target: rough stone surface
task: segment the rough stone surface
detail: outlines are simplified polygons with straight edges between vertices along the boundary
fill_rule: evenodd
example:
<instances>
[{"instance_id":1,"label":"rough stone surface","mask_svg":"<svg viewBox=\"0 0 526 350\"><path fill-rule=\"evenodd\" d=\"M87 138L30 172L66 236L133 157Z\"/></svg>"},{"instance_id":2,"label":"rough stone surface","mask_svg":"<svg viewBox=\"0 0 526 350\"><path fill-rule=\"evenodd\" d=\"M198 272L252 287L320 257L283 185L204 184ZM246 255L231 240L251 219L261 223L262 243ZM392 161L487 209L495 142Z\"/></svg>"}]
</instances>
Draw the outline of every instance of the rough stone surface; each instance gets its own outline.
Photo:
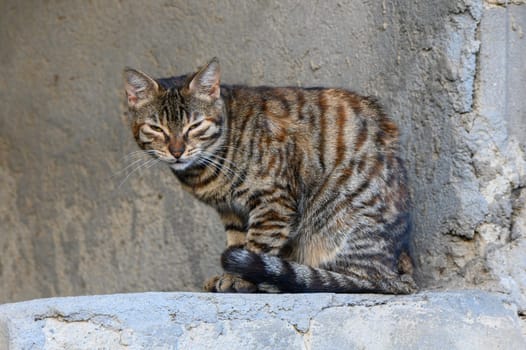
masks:
<instances>
[{"instance_id":1,"label":"rough stone surface","mask_svg":"<svg viewBox=\"0 0 526 350\"><path fill-rule=\"evenodd\" d=\"M152 293L45 299L0 306L0 346L1 350L50 349L365 349L518 349L526 347L526 338L521 332L516 309L501 296L474 291L429 293L406 296L312 294L286 295L250 295L187 293Z\"/></svg>"},{"instance_id":2,"label":"rough stone surface","mask_svg":"<svg viewBox=\"0 0 526 350\"><path fill-rule=\"evenodd\" d=\"M480 198L479 205L484 208L483 215L474 222L474 229L468 245L464 249L460 249L454 259L456 264L462 266L461 275L490 289L505 291L513 295L523 313L526 308L526 257L523 252L526 246L526 226L524 221L526 217L525 197L526 193L526 132L526 106L524 98L526 82L525 40L522 36L520 28L526 25L526 6L517 6L511 5L507 7L494 7L485 9L479 27L481 46L478 59L479 66L476 78L473 110L462 115L457 130L458 138L469 151L468 167L466 172L472 176ZM487 283L493 279L497 280L497 286Z\"/></svg>"},{"instance_id":3,"label":"rough stone surface","mask_svg":"<svg viewBox=\"0 0 526 350\"><path fill-rule=\"evenodd\" d=\"M442 0L438 1L355 1L321 2L309 7L292 0L275 2L249 1L159 1L146 4L140 1L24 2L9 0L0 2L0 102L0 303L41 297L153 290L197 290L208 275L218 273L218 258L225 240L216 214L184 193L166 168L136 169L134 143L125 123L121 71L126 64L158 76L188 72L214 55L221 58L225 83L340 86L376 96L402 128L403 156L407 162L415 211L413 246L417 265L417 278L422 288L477 287L509 293L525 315L525 207L526 176L525 49L526 7L523 1Z\"/></svg>"}]
</instances>

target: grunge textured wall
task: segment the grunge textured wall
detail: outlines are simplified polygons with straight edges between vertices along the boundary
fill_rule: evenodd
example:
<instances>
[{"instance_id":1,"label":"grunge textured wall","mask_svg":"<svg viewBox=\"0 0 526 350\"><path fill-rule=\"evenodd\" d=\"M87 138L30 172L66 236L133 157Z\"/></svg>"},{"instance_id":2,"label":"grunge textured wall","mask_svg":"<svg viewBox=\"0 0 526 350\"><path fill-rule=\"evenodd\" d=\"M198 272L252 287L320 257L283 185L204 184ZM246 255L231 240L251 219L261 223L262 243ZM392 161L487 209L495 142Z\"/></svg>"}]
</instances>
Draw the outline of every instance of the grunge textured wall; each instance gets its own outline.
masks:
<instances>
[{"instance_id":1,"label":"grunge textured wall","mask_svg":"<svg viewBox=\"0 0 526 350\"><path fill-rule=\"evenodd\" d=\"M216 214L184 192L167 169L155 167L129 175L131 161L126 156L137 149L126 126L121 71L126 64L157 76L186 73L216 55L221 59L224 82L277 85L318 85L346 87L363 94L378 96L385 109L401 125L403 150L410 176L415 218L413 243L417 264L417 277L423 288L454 288L473 287L508 292L525 312L526 277L524 252L526 248L526 179L525 50L526 2L466 0L417 1L279 1L154 1L146 3L139 1L4 1L0 5L0 179L0 302L55 296L154 290L198 290L206 277L219 271L218 258L225 240Z\"/></svg>"}]
</instances>

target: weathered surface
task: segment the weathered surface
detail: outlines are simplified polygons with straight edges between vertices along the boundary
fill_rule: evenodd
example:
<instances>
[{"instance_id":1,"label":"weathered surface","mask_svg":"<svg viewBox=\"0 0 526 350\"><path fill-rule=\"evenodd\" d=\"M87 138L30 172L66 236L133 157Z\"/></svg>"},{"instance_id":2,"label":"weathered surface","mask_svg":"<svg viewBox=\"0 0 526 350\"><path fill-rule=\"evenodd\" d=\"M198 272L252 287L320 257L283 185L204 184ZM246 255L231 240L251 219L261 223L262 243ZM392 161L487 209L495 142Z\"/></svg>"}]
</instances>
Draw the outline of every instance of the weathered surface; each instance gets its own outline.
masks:
<instances>
[{"instance_id":1,"label":"weathered surface","mask_svg":"<svg viewBox=\"0 0 526 350\"><path fill-rule=\"evenodd\" d=\"M0 306L0 349L7 349L184 349L447 349L518 349L526 347L526 340L521 332L515 308L503 300L502 296L473 291L463 292L427 293L409 296L309 294L287 295L250 295L183 293L153 293L46 299Z\"/></svg>"},{"instance_id":2,"label":"weathered surface","mask_svg":"<svg viewBox=\"0 0 526 350\"><path fill-rule=\"evenodd\" d=\"M225 244L221 227L215 213L183 192L168 170L156 167L134 172L133 158L122 158L136 149L123 116L122 67L129 65L157 76L188 72L214 55L221 58L225 83L340 86L376 96L402 128L403 156L407 162L415 206L413 246L417 265L417 277L421 287L476 287L507 292L525 314L526 182L525 44L526 8L523 0L359 1L320 2L311 7L292 0L275 2L255 1L164 1L144 3L139 1L35 2L0 1L0 103L0 302L55 296L153 290L197 290L206 277L218 272L218 257Z\"/></svg>"},{"instance_id":3,"label":"weathered surface","mask_svg":"<svg viewBox=\"0 0 526 350\"><path fill-rule=\"evenodd\" d=\"M506 7L486 7L480 21L479 30L480 49L478 53L478 68L473 92L474 98L472 109L460 115L454 130L458 144L458 165L464 164L459 176L454 177L459 190L459 198L480 212L473 218L471 230L460 231L454 230L450 233L463 237L457 243L448 247L449 266L458 267L458 280L453 276L446 284L461 286L468 282L483 288L505 291L513 295L522 312L526 311L526 222L526 102L523 97L526 92L526 42L521 31L526 24L526 6L512 6Z\"/></svg>"}]
</instances>

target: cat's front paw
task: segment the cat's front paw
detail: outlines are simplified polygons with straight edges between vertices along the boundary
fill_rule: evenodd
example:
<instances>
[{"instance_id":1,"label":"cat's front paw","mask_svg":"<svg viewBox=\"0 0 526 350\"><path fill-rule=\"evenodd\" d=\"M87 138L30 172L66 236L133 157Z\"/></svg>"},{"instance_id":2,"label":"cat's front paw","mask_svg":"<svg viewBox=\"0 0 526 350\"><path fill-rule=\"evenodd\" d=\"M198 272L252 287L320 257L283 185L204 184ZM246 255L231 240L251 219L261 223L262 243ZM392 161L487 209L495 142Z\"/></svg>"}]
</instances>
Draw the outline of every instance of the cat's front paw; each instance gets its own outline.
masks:
<instances>
[{"instance_id":1,"label":"cat's front paw","mask_svg":"<svg viewBox=\"0 0 526 350\"><path fill-rule=\"evenodd\" d=\"M257 292L257 286L249 281L244 280L239 277L230 274L224 273L224 274L210 278L204 285L203 289L208 292L212 292L233 293L237 292L240 293L252 293Z\"/></svg>"}]
</instances>

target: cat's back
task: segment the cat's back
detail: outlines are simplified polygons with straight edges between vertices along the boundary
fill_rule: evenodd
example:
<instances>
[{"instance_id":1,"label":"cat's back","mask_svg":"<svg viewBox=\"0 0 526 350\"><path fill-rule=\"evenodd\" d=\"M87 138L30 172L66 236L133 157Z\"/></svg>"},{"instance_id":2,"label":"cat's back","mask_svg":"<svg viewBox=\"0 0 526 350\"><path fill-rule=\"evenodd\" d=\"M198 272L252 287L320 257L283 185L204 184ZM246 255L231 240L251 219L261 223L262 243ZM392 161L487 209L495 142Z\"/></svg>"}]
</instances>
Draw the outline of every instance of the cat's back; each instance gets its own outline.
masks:
<instances>
[{"instance_id":1,"label":"cat's back","mask_svg":"<svg viewBox=\"0 0 526 350\"><path fill-rule=\"evenodd\" d=\"M346 89L317 87L306 88L296 87L266 87L231 86L226 89L231 115L244 121L244 125L250 124L249 120L281 142L289 140L302 143L307 136L306 143L313 143L317 145L323 161L330 162L321 166L333 167L344 158L346 150L357 152L376 153L380 151L384 153L397 152L399 132L397 126L383 111L374 98L362 96Z\"/></svg>"},{"instance_id":2,"label":"cat's back","mask_svg":"<svg viewBox=\"0 0 526 350\"><path fill-rule=\"evenodd\" d=\"M273 181L284 180L298 197L309 197L318 191L323 194L354 191L361 192L370 186L377 188L386 201L393 202L405 201L405 171L398 155L398 128L385 114L374 99L364 97L344 89L335 88L255 87L233 86L226 93L230 112L233 143L236 149L244 149L257 168L271 169L264 172L272 175Z\"/></svg>"}]
</instances>

